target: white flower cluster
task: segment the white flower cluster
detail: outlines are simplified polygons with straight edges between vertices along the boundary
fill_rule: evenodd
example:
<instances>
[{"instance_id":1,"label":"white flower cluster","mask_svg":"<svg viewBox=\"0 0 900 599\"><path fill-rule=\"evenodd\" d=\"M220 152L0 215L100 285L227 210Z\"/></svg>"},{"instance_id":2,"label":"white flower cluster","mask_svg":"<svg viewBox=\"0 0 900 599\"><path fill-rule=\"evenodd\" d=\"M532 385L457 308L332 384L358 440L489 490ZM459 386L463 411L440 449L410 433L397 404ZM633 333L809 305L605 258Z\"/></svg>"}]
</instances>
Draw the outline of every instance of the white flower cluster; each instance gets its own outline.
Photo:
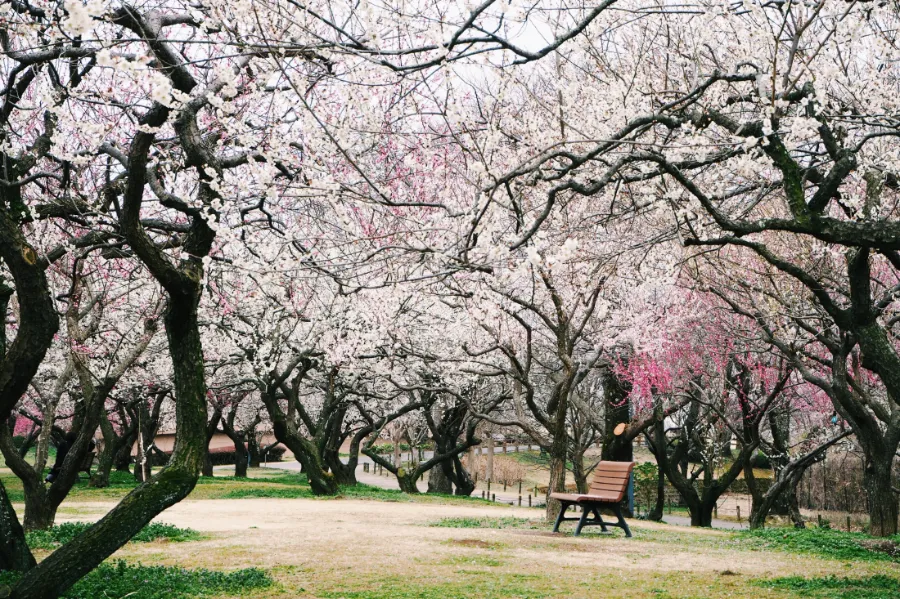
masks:
<instances>
[{"instance_id":1,"label":"white flower cluster","mask_svg":"<svg viewBox=\"0 0 900 599\"><path fill-rule=\"evenodd\" d=\"M105 9L105 4L103 0L88 0L86 3L81 0L64 0L64 6L67 16L62 22L61 25L66 32L74 36L83 36L90 32L94 25L93 20L102 16Z\"/></svg>"}]
</instances>

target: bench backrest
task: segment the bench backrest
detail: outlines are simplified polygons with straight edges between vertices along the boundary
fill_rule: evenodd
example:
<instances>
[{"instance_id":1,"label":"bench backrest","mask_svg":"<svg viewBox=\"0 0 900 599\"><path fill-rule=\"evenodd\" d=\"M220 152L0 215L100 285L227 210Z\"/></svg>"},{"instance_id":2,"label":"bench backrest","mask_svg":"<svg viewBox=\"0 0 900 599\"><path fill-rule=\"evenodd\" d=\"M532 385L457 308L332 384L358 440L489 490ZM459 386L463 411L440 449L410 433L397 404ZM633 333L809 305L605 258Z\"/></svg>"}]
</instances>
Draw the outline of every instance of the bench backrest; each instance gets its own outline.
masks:
<instances>
[{"instance_id":1,"label":"bench backrest","mask_svg":"<svg viewBox=\"0 0 900 599\"><path fill-rule=\"evenodd\" d=\"M604 497L608 502L620 502L624 497L634 465L634 462L601 461L596 467L588 495Z\"/></svg>"}]
</instances>

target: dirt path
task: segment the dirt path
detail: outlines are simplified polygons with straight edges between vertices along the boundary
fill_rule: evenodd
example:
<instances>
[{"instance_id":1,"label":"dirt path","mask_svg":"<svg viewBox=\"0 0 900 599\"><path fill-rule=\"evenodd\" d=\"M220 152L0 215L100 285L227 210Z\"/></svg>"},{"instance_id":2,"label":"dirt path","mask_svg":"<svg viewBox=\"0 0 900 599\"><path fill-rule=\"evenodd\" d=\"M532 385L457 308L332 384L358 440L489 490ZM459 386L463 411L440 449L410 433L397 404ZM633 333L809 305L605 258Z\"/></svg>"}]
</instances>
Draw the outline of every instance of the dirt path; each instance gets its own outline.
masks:
<instances>
[{"instance_id":1,"label":"dirt path","mask_svg":"<svg viewBox=\"0 0 900 599\"><path fill-rule=\"evenodd\" d=\"M399 486L395 476L378 475L364 472L361 466L357 470L356 474L358 482L368 485L386 489L398 490ZM743 512L745 520L741 523L731 520L713 519L712 528L728 530L737 530L747 528L746 516L749 512L749 507L745 507ZM498 502L514 506L518 506L519 496L515 489L504 492L502 486L498 486L496 491L491 490ZM747 502L743 497L723 496L722 503L725 507L719 507L723 514L731 515L735 513L735 505L744 506ZM667 523L680 526L690 526L690 517L667 514L663 517ZM296 462L280 462L267 465L268 468L295 471L300 471L300 464ZM427 482L421 480L416 484L421 492L427 491ZM531 497L535 506L542 505L545 497ZM526 494L522 496L523 506L527 506L529 497L526 489Z\"/></svg>"}]
</instances>

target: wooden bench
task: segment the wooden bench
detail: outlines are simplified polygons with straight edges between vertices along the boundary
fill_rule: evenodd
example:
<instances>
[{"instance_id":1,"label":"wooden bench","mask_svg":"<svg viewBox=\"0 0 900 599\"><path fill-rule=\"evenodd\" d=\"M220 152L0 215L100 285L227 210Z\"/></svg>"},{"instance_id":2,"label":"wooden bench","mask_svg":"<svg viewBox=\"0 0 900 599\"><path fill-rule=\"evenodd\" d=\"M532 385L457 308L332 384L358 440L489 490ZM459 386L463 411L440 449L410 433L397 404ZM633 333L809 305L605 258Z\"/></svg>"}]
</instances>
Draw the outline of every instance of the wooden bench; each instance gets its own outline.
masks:
<instances>
[{"instance_id":1,"label":"wooden bench","mask_svg":"<svg viewBox=\"0 0 900 599\"><path fill-rule=\"evenodd\" d=\"M603 532L608 532L607 525L622 528L625 532L626 537L633 537L623 516L620 504L626 493L634 465L634 462L621 462L601 461L596 468L588 494L551 493L550 497L560 501L562 505L554 526L553 532L557 532L562 521L579 521L574 535L580 535L582 528L589 525L600 525ZM618 518L618 523L605 522L599 513L602 508L611 509ZM580 518L566 518L565 513L569 507L578 504L583 508ZM592 513L595 517L587 518Z\"/></svg>"}]
</instances>

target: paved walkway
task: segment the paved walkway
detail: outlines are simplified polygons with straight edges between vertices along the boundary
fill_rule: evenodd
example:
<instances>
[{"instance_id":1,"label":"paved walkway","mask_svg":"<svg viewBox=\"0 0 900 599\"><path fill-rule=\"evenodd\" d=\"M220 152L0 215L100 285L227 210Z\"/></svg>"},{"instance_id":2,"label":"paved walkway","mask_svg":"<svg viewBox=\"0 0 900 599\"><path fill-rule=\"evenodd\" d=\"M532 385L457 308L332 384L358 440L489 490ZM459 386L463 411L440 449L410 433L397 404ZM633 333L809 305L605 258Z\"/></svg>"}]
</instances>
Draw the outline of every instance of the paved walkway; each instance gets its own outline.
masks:
<instances>
[{"instance_id":1,"label":"paved walkway","mask_svg":"<svg viewBox=\"0 0 900 599\"><path fill-rule=\"evenodd\" d=\"M362 464L372 462L367 456L360 456L360 464L357 469L356 476L358 482L368 485L385 489L399 490L399 485L395 476L391 475L387 476L364 472ZM512 505L517 505L519 496L516 488L503 492L500 485L499 492L492 489L492 495L495 495L497 502ZM728 520L714 519L711 526L716 529L737 530L747 528L747 524ZM671 514L666 514L662 520L669 524L683 526L690 526L690 517ZM270 463L266 467L301 472L301 466L297 461L285 462ZM544 498L531 496L533 507L544 507ZM427 482L419 481L416 486L423 492L427 491ZM522 505L527 507L529 495L523 488ZM478 496L481 490L475 492L472 496Z\"/></svg>"}]
</instances>

